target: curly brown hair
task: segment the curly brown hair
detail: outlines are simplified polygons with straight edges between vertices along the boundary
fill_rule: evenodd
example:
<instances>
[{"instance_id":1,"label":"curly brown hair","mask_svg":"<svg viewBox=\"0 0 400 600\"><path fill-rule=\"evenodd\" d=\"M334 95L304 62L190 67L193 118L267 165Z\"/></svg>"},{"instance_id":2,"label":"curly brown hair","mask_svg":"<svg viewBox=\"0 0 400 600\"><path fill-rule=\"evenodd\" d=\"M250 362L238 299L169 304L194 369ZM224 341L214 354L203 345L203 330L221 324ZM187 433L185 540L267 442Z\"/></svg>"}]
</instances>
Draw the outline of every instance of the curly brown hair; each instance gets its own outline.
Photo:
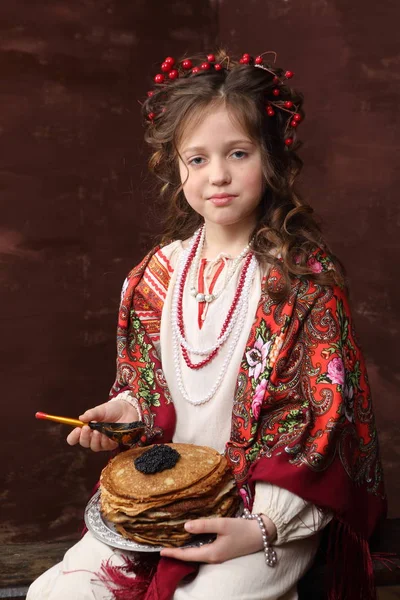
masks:
<instances>
[{"instance_id":1,"label":"curly brown hair","mask_svg":"<svg viewBox=\"0 0 400 600\"><path fill-rule=\"evenodd\" d=\"M252 250L262 263L276 266L283 273L285 285L269 292L276 300L287 297L293 278L306 277L322 285L345 285L344 270L340 262L329 250L310 206L303 201L295 186L295 181L302 168L303 164L296 151L301 145L297 138L297 124L305 118L303 107L303 95L287 85L287 78L283 69L263 62L264 68L255 68L253 59L247 64L232 60L223 48L215 54L215 63L197 72L184 69L181 63L189 58L194 65L204 63L202 56L184 57L174 68L179 72L179 77L156 84L154 90L144 103L142 109L146 127L145 140L153 150L149 160L150 171L162 182L161 197L167 204L162 242L190 238L202 223L202 217L191 208L185 198L179 171L179 146L187 127L193 128L212 109L223 104L260 150L265 181L264 191L259 205L257 221L253 234ZM329 268L316 273L310 268L309 259L319 248L329 255ZM294 125L293 114L297 115L298 122ZM219 70L215 69L215 64L221 64Z\"/></svg>"}]
</instances>

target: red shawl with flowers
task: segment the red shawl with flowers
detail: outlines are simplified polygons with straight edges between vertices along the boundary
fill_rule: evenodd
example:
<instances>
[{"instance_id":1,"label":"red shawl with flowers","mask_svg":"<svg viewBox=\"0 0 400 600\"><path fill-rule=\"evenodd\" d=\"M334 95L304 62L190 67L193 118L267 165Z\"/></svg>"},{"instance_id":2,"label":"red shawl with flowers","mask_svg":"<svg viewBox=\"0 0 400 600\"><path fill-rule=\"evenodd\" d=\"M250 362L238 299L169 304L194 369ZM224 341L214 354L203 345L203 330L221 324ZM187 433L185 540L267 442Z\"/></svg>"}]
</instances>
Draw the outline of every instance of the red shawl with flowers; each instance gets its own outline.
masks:
<instances>
[{"instance_id":1,"label":"red shawl with flowers","mask_svg":"<svg viewBox=\"0 0 400 600\"><path fill-rule=\"evenodd\" d=\"M335 516L332 527L336 537L336 567L341 570L337 581L346 588L346 597L337 585L331 592L331 598L374 598L371 564L367 541L379 519L386 512L381 465L368 381L363 358L357 341L346 295L340 287L321 286L305 278L294 279L288 299L281 302L272 301L266 287L282 285L279 269L272 268L263 289L238 375L232 415L231 437L226 446L226 454L245 504L251 509L256 481L266 481L287 489L314 504L330 510ZM111 396L128 386L140 403L148 433L139 441L142 445L171 441L175 425L175 409L168 391L160 360L152 342L159 334L163 300L170 278L170 272L161 259L163 251L155 247L129 275L124 286L119 316L117 344L117 376ZM182 577L195 569L193 565L162 558L145 595L146 600L169 600ZM331 268L329 258L318 250L312 258L314 266L320 270ZM151 275L152 286L143 275L146 269ZM350 578L345 578L350 566Z\"/></svg>"}]
</instances>

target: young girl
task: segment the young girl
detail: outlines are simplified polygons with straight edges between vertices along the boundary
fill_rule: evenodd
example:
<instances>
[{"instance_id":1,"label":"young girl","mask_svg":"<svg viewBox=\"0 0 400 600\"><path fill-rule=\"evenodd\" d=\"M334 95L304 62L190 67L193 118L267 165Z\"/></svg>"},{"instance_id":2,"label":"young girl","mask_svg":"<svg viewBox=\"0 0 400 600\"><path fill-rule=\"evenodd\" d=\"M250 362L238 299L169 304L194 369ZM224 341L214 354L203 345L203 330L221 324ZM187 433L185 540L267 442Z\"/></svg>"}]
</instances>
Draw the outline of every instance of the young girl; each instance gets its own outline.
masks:
<instances>
[{"instance_id":1,"label":"young girl","mask_svg":"<svg viewBox=\"0 0 400 600\"><path fill-rule=\"evenodd\" d=\"M227 455L248 518L197 519L184 525L192 533L216 533L216 541L198 548L163 549L155 573L147 584L131 570L130 555L107 546L88 533L65 555L64 560L40 577L30 588L27 600L76 600L116 598L238 600L297 599L297 582L313 562L323 528L330 522L331 553L336 574L330 598L374 598L370 556L367 541L385 507L381 467L367 377L349 309L342 270L322 238L309 207L303 203L293 186L302 164L297 155L297 128L303 121L302 96L289 86L293 74L267 62L268 55L254 58L245 53L237 62L222 51L205 59L165 60L143 107L146 124L146 140L153 149L149 166L162 182L162 195L167 201L168 210L163 244L153 249L129 275L123 286L117 337L117 376L109 401L85 412L79 419L118 422L145 421L147 428L140 445L173 441L210 446ZM66 441L97 451L114 449L114 442L85 426L72 431ZM277 562L267 560L269 542Z\"/></svg>"}]
</instances>

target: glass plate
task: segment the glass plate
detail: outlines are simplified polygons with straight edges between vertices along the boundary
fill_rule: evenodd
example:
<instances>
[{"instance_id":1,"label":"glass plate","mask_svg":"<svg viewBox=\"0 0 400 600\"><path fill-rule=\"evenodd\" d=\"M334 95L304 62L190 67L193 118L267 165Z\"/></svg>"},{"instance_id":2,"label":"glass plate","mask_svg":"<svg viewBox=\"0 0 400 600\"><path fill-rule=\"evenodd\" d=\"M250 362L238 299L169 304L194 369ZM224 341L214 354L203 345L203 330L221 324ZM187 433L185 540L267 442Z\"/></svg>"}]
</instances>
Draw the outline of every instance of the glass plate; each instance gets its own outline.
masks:
<instances>
[{"instance_id":1,"label":"glass plate","mask_svg":"<svg viewBox=\"0 0 400 600\"><path fill-rule=\"evenodd\" d=\"M140 544L125 538L115 530L114 525L103 517L100 510L100 490L98 490L90 500L86 507L84 516L86 525L88 529L96 539L112 547L128 551L145 552L160 552L164 546L157 546ZM194 541L189 542L182 547L198 547L211 542L215 539L215 536L206 535L208 536L200 536Z\"/></svg>"}]
</instances>

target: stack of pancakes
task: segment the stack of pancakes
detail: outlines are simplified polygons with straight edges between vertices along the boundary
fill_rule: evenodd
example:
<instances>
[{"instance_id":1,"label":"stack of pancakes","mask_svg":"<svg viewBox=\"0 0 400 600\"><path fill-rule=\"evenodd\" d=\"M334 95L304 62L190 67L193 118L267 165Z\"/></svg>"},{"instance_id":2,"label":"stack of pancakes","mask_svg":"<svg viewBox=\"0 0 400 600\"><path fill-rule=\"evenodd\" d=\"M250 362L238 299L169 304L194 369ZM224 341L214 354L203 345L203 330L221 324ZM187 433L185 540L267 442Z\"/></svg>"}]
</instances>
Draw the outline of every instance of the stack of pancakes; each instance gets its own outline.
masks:
<instances>
[{"instance_id":1,"label":"stack of pancakes","mask_svg":"<svg viewBox=\"0 0 400 600\"><path fill-rule=\"evenodd\" d=\"M229 470L226 459L212 448L187 444L167 444L180 453L180 458L174 467L152 474L144 474L135 467L134 461L150 447L134 448L117 455L103 470L100 479L101 501L101 512L105 518L113 523L120 534L140 544L175 547L181 546L193 536L184 530L184 523L188 520L203 517L231 517L237 510L239 502L235 483Z\"/></svg>"}]
</instances>

